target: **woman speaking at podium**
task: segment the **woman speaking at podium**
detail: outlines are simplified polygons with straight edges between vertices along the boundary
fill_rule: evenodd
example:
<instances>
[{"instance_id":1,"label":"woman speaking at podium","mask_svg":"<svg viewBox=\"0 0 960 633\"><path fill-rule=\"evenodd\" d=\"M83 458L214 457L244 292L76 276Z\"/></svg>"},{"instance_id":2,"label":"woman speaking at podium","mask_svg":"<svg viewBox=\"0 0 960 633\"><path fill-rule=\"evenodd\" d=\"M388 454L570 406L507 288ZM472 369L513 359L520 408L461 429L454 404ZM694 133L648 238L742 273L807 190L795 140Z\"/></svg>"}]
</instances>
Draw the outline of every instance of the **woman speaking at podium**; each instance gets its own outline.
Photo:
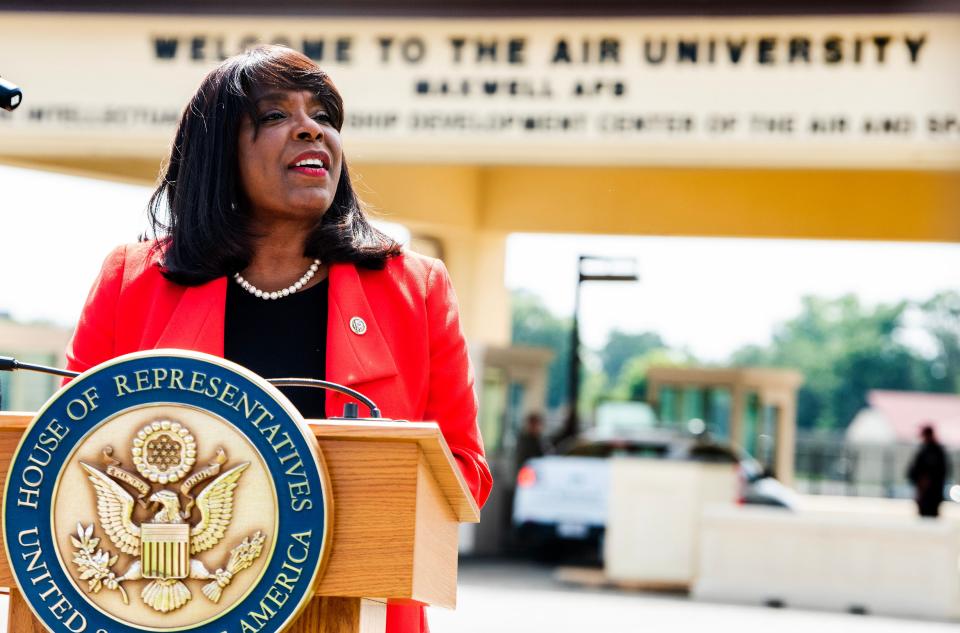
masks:
<instances>
[{"instance_id":1,"label":"woman speaking at podium","mask_svg":"<svg viewBox=\"0 0 960 633\"><path fill-rule=\"evenodd\" d=\"M201 351L232 360L267 378L290 376L322 378L350 386L370 396L388 418L437 421L478 503L484 503L492 484L477 426L473 379L453 290L442 262L406 251L370 224L354 191L342 151L340 132L344 119L343 101L329 78L308 58L285 47L263 46L227 60L208 74L182 114L166 169L150 202L150 219L157 239L117 248L107 258L87 300L67 352L68 368L81 371L124 353L154 348L177 348ZM341 394L303 389L287 393L307 419L339 414L345 401ZM387 632L416 633L427 629L421 607L389 606Z\"/></svg>"}]
</instances>

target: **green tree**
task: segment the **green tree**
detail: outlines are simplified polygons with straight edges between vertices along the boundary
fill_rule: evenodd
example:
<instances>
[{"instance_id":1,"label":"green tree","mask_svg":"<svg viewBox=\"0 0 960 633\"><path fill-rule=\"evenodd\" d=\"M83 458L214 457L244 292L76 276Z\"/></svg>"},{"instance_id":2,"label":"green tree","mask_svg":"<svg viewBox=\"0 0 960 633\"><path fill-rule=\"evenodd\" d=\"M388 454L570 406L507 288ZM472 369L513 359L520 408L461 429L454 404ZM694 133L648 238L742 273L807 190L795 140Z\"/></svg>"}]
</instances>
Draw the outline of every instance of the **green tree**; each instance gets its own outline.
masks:
<instances>
[{"instance_id":1,"label":"green tree","mask_svg":"<svg viewBox=\"0 0 960 633\"><path fill-rule=\"evenodd\" d=\"M944 291L919 305L923 326L934 342L936 354L931 363L931 381L939 383L943 391L960 392L960 291Z\"/></svg>"},{"instance_id":2,"label":"green tree","mask_svg":"<svg viewBox=\"0 0 960 633\"><path fill-rule=\"evenodd\" d=\"M802 428L843 428L866 403L867 392L872 389L937 390L938 385L930 380L929 362L899 339L905 314L910 306L905 302L866 308L853 294L835 299L804 297L800 314L777 328L769 347L752 346L741 349L733 355L732 364L789 367L801 371L806 378L798 396L798 425Z\"/></svg>"},{"instance_id":3,"label":"green tree","mask_svg":"<svg viewBox=\"0 0 960 633\"><path fill-rule=\"evenodd\" d=\"M555 354L548 370L548 380L546 400L548 408L554 408L566 403L568 399L568 376L570 357L570 340L572 319L558 317L549 311L540 298L526 290L516 290L511 295L512 339L513 344L545 347L551 349Z\"/></svg>"},{"instance_id":4,"label":"green tree","mask_svg":"<svg viewBox=\"0 0 960 633\"><path fill-rule=\"evenodd\" d=\"M578 414L581 421L585 421L592 420L597 406L602 401L608 399L608 378L603 371L590 371L587 369L581 380Z\"/></svg>"},{"instance_id":5,"label":"green tree","mask_svg":"<svg viewBox=\"0 0 960 633\"><path fill-rule=\"evenodd\" d=\"M652 350L665 348L666 346L660 336L654 332L634 333L628 333L616 329L611 331L605 344L599 353L604 372L612 382L617 383L623 369L627 362L637 357L643 356Z\"/></svg>"}]
</instances>

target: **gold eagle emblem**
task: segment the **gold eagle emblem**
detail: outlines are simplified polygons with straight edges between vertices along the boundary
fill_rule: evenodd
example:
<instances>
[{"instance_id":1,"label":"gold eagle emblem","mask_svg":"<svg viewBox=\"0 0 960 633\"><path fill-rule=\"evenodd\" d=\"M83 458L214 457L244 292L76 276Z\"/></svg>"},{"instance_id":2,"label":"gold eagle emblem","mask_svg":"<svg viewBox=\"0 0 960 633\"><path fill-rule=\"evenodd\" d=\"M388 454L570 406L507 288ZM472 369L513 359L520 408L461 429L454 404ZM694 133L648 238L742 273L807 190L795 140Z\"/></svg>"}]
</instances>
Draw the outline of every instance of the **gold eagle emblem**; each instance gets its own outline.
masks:
<instances>
[{"instance_id":1,"label":"gold eagle emblem","mask_svg":"<svg viewBox=\"0 0 960 633\"><path fill-rule=\"evenodd\" d=\"M188 429L175 422L164 420L154 422L139 432L132 450L137 471L153 484L122 468L109 447L103 450L106 472L84 462L79 462L96 491L98 523L118 550L137 559L118 577L111 569L119 557L98 549L99 539L93 536L93 526L80 525L72 541L76 549L74 559L81 580L87 580L91 591L96 593L103 587L121 592L125 605L129 599L122 585L126 581L151 580L140 593L143 602L157 611L165 613L178 609L189 601L192 595L184 579L211 580L201 591L215 604L235 575L252 564L261 553L265 538L259 530L232 549L226 565L212 572L195 556L217 546L224 537L232 519L235 493L239 480L250 464L245 462L219 472L227 457L221 448L214 463L188 477L195 460L196 446ZM158 508L150 519L138 525L134 522L134 510L138 503L145 508ZM215 477L194 499L191 493L194 487ZM176 484L182 480L179 490L164 486L154 492L156 484ZM200 519L193 526L188 522L195 506ZM117 480L137 490L137 499ZM187 508L181 508L181 495L188 499Z\"/></svg>"}]
</instances>

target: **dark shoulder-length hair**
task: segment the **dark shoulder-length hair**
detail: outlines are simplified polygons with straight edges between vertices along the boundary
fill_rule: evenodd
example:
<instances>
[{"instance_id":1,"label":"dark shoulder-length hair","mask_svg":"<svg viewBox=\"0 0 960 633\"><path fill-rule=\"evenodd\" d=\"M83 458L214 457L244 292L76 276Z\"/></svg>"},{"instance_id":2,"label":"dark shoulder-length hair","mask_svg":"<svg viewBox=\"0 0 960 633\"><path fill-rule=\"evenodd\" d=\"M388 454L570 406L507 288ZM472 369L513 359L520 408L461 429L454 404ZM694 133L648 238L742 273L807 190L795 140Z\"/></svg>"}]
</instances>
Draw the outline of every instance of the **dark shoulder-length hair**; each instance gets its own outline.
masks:
<instances>
[{"instance_id":1,"label":"dark shoulder-length hair","mask_svg":"<svg viewBox=\"0 0 960 633\"><path fill-rule=\"evenodd\" d=\"M344 123L343 99L329 78L309 57L282 46L260 46L226 60L205 77L182 114L164 174L151 198L148 211L152 229L162 253L162 271L168 279L184 285L198 285L245 268L250 260L254 235L250 226L250 211L242 191L238 168L238 132L242 117L250 117L256 131L259 127L253 95L267 88L313 91L339 131ZM349 262L365 268L382 269L388 258L401 252L399 244L371 225L352 186L345 159L333 201L316 225L306 243L305 256L321 258L325 263Z\"/></svg>"}]
</instances>

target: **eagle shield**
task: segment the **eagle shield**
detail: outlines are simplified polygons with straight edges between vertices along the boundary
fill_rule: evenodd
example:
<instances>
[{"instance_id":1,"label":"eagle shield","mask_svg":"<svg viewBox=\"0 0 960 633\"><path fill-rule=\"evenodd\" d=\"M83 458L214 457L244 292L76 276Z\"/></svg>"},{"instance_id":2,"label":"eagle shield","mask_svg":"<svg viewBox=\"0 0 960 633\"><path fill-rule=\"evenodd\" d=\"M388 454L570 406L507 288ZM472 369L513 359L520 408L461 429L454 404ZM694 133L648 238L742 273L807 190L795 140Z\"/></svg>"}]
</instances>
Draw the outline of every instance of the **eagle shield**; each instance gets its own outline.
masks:
<instances>
[{"instance_id":1,"label":"eagle shield","mask_svg":"<svg viewBox=\"0 0 960 633\"><path fill-rule=\"evenodd\" d=\"M142 574L144 578L161 579L185 579L190 573L190 525L185 523L177 524L154 524L146 523L141 525L141 556Z\"/></svg>"}]
</instances>

